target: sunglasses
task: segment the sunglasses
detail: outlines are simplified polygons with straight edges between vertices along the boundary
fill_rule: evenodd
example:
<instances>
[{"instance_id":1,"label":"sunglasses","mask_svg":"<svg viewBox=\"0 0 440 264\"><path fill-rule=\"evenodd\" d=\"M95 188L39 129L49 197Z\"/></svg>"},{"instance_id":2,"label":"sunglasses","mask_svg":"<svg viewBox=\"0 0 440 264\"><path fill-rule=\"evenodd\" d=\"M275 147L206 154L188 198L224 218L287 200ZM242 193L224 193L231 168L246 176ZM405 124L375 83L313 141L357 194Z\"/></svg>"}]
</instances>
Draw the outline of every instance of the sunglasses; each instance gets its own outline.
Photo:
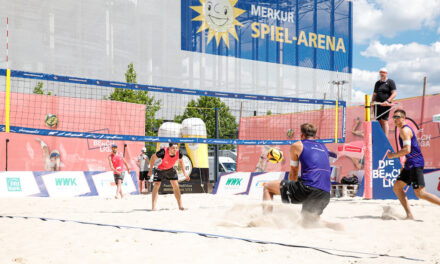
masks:
<instances>
[{"instance_id":1,"label":"sunglasses","mask_svg":"<svg viewBox=\"0 0 440 264\"><path fill-rule=\"evenodd\" d=\"M391 117L394 119L404 118L402 117L404 116L395 115Z\"/></svg>"}]
</instances>

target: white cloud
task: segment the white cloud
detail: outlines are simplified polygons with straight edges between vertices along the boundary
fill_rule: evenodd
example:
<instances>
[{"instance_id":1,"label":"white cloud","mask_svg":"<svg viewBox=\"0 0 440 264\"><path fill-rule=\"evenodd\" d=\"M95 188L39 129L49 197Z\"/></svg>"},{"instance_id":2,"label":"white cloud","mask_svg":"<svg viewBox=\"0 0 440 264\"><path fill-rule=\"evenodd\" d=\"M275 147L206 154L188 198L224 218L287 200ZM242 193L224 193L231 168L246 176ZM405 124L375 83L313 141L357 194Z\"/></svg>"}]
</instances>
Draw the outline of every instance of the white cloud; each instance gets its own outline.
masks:
<instances>
[{"instance_id":1,"label":"white cloud","mask_svg":"<svg viewBox=\"0 0 440 264\"><path fill-rule=\"evenodd\" d=\"M368 40L377 35L381 28L379 23L376 22L380 21L383 15L382 11L376 8L374 4L370 3L366 0L358 0L353 2L353 22L354 30L353 34L355 42L360 43L364 43Z\"/></svg>"},{"instance_id":2,"label":"white cloud","mask_svg":"<svg viewBox=\"0 0 440 264\"><path fill-rule=\"evenodd\" d=\"M373 72L365 70L361 70L356 68L353 68L352 73L353 89L361 91L365 93L373 94L372 93L372 91L374 87L375 82L377 81L379 77L378 72Z\"/></svg>"},{"instance_id":3,"label":"white cloud","mask_svg":"<svg viewBox=\"0 0 440 264\"><path fill-rule=\"evenodd\" d=\"M353 89L352 92L351 105L364 104L365 100L365 95L367 94L362 91Z\"/></svg>"},{"instance_id":4,"label":"white cloud","mask_svg":"<svg viewBox=\"0 0 440 264\"><path fill-rule=\"evenodd\" d=\"M424 75L428 77L428 94L436 93L440 92L440 41L427 45L416 43L404 44L395 44L389 45L383 44L378 41L373 41L365 51L361 52L362 56L377 58L384 61L384 65L388 70L388 77L396 81L398 92L398 98L402 98L421 95ZM353 69L353 89L371 93L375 82L378 78L378 73L357 69Z\"/></svg>"},{"instance_id":5,"label":"white cloud","mask_svg":"<svg viewBox=\"0 0 440 264\"><path fill-rule=\"evenodd\" d=\"M365 43L372 39L376 39L381 35L385 37L392 37L397 33L401 31L412 30L416 30L424 26L434 27L436 18L440 17L440 0L389 0L378 0L374 1L368 0L355 0L353 5L354 7L354 41L357 43Z\"/></svg>"}]
</instances>

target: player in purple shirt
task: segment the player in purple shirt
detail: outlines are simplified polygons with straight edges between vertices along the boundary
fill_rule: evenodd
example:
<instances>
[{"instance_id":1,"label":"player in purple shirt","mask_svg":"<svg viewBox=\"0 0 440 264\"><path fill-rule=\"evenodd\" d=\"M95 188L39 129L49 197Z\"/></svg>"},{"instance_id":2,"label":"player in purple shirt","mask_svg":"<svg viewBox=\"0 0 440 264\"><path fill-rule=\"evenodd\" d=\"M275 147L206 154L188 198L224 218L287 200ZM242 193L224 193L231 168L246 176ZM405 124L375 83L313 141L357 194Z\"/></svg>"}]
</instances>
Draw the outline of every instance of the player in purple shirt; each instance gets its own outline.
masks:
<instances>
[{"instance_id":1,"label":"player in purple shirt","mask_svg":"<svg viewBox=\"0 0 440 264\"><path fill-rule=\"evenodd\" d=\"M316 135L317 129L312 123L305 123L301 125L301 140L294 143L290 148L291 168L288 181L284 180L277 180L269 182L264 185L263 197L263 201L272 200L274 195L281 195L281 198L284 203L302 204L303 225L308 226L318 226L323 225L335 229L342 229L341 225L318 220L319 218L330 201L330 187L331 189L330 176L331 172L329 160L329 153L326 147L322 144L314 140ZM266 213L272 211L272 206L266 204L262 207ZM301 177L298 178L299 163L301 166Z\"/></svg>"},{"instance_id":2,"label":"player in purple shirt","mask_svg":"<svg viewBox=\"0 0 440 264\"><path fill-rule=\"evenodd\" d=\"M404 166L394 185L393 189L405 210L407 215L407 219L414 219L408 203L407 197L403 189L407 185L412 185L415 193L419 199L423 199L435 204L440 205L440 198L430 193L426 192L423 172L424 166L424 159L417 141L417 138L413 130L405 123L406 114L404 110L399 109L394 112L393 116L394 124L398 127L400 136L399 139L401 150L396 153L388 153L387 155L388 159L398 158L403 156L407 157Z\"/></svg>"}]
</instances>

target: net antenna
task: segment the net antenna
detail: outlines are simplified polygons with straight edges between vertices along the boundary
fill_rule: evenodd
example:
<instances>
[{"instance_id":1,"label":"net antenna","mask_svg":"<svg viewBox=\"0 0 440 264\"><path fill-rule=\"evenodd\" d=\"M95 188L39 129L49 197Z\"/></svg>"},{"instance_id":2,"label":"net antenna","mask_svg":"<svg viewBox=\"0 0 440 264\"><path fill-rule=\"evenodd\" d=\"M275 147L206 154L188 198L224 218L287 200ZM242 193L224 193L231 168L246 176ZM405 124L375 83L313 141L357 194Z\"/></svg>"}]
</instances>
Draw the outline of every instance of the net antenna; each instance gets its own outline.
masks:
<instances>
[{"instance_id":1,"label":"net antenna","mask_svg":"<svg viewBox=\"0 0 440 264\"><path fill-rule=\"evenodd\" d=\"M343 109L343 123L342 127L343 133L343 137L342 135L343 140L341 141L338 140L338 128L339 104L339 100L340 102L342 97L341 93L345 92L343 87L345 83L346 84L350 82L346 80L341 80L335 81L335 80L328 83L332 84L332 85L337 87L337 93L335 107L335 143L343 143L345 140L345 106Z\"/></svg>"}]
</instances>

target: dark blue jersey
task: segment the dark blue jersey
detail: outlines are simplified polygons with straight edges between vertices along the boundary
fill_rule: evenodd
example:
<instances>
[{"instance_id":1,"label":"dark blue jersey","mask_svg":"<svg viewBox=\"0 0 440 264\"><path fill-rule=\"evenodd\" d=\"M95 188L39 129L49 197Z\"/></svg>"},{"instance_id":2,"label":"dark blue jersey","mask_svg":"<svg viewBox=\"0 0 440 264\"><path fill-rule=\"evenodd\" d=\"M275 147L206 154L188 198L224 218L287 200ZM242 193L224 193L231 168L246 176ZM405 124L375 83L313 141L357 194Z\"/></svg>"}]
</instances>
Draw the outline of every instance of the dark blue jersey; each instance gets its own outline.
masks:
<instances>
[{"instance_id":1,"label":"dark blue jersey","mask_svg":"<svg viewBox=\"0 0 440 264\"><path fill-rule=\"evenodd\" d=\"M303 145L303 149L301 154L299 158L301 165L301 178L304 185L330 192L331 185L330 180L330 176L331 172L329 160L329 154L327 149L324 145L313 140L302 140Z\"/></svg>"},{"instance_id":2,"label":"dark blue jersey","mask_svg":"<svg viewBox=\"0 0 440 264\"><path fill-rule=\"evenodd\" d=\"M406 159L404 169L408 170L415 167L424 167L424 159L419 146L415 133L411 127L407 125L404 125L403 128L406 127L410 128L412 132L411 143L411 150L409 154L405 155ZM399 135L399 142L402 149L403 147L403 142L401 137Z\"/></svg>"}]
</instances>

